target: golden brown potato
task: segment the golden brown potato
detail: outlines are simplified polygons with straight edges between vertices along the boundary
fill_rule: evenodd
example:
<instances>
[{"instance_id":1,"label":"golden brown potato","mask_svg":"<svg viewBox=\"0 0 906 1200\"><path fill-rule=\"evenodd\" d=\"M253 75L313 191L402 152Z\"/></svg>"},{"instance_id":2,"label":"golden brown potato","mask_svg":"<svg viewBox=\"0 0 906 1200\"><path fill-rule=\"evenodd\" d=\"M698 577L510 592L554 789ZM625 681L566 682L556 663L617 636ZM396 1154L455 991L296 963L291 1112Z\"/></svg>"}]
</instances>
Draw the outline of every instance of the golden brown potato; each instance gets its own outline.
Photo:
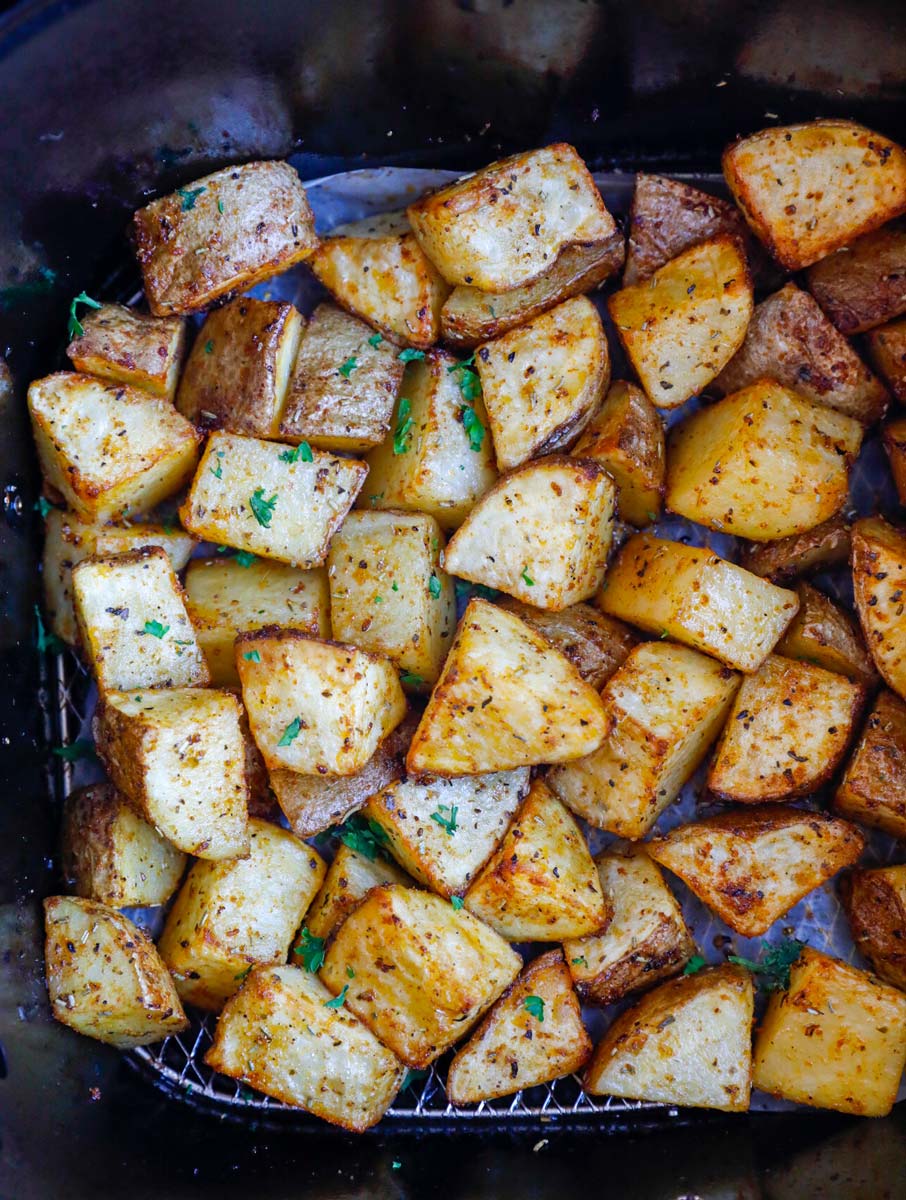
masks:
<instances>
[{"instance_id":1,"label":"golden brown potato","mask_svg":"<svg viewBox=\"0 0 906 1200\"><path fill-rule=\"evenodd\" d=\"M875 368L886 381L897 398L902 403L906 403L906 317L874 329L867 334L865 340L869 358Z\"/></svg>"},{"instance_id":2,"label":"golden brown potato","mask_svg":"<svg viewBox=\"0 0 906 1200\"><path fill-rule=\"evenodd\" d=\"M297 172L285 161L266 161L226 167L152 202L135 213L133 223L138 261L143 274L144 290L152 313L159 316L202 311L220 297L246 290L309 257L317 245L313 216Z\"/></svg>"},{"instance_id":3,"label":"golden brown potato","mask_svg":"<svg viewBox=\"0 0 906 1200\"><path fill-rule=\"evenodd\" d=\"M538 633L574 665L583 679L598 691L622 664L638 640L635 634L623 623L605 615L589 605L580 603L556 613L539 609L511 598L504 598L498 602L500 608L518 617Z\"/></svg>"},{"instance_id":4,"label":"golden brown potato","mask_svg":"<svg viewBox=\"0 0 906 1200\"><path fill-rule=\"evenodd\" d=\"M179 317L152 317L117 304L103 304L99 309L87 312L81 319L82 332L70 342L66 352L76 371L131 385L170 400L174 397L185 348L185 322Z\"/></svg>"},{"instance_id":5,"label":"golden brown potato","mask_svg":"<svg viewBox=\"0 0 906 1200\"><path fill-rule=\"evenodd\" d=\"M751 543L744 546L740 558L740 566L750 572L768 579L777 584L785 585L812 571L830 569L849 562L851 543L851 526L843 516L838 515L804 533L766 543Z\"/></svg>"},{"instance_id":6,"label":"golden brown potato","mask_svg":"<svg viewBox=\"0 0 906 1200\"><path fill-rule=\"evenodd\" d=\"M810 662L829 671L835 672L867 687L874 687L878 681L877 673L854 620L823 593L806 583L801 583L795 588L800 601L800 608L777 647L777 653L783 657Z\"/></svg>"},{"instance_id":7,"label":"golden brown potato","mask_svg":"<svg viewBox=\"0 0 906 1200\"><path fill-rule=\"evenodd\" d=\"M870 827L880 828L895 838L906 839L906 704L894 693L884 690L878 696L854 751L849 761L833 802L834 811Z\"/></svg>"},{"instance_id":8,"label":"golden brown potato","mask_svg":"<svg viewBox=\"0 0 906 1200\"><path fill-rule=\"evenodd\" d=\"M393 862L379 854L371 858L341 842L329 867L323 883L306 916L305 925L309 943L312 938L327 940L346 917L373 888L386 884L412 885L412 880ZM303 932L302 942L294 948L293 954L302 956L306 940Z\"/></svg>"},{"instance_id":9,"label":"golden brown potato","mask_svg":"<svg viewBox=\"0 0 906 1200\"><path fill-rule=\"evenodd\" d=\"M623 288L608 299L609 310L619 337L649 399L659 408L672 409L704 390L742 345L753 309L753 290L741 243L730 235L720 235L686 250L659 269L646 282Z\"/></svg>"},{"instance_id":10,"label":"golden brown potato","mask_svg":"<svg viewBox=\"0 0 906 1200\"><path fill-rule=\"evenodd\" d=\"M144 513L183 486L190 477L198 458L199 433L164 399L125 384L111 383L87 375L59 372L33 382L28 391L28 404L38 456L45 478L73 510L85 519L99 522Z\"/></svg>"},{"instance_id":11,"label":"golden brown potato","mask_svg":"<svg viewBox=\"0 0 906 1200\"><path fill-rule=\"evenodd\" d=\"M883 442L890 464L891 470L898 495L902 504L906 495L906 418L901 417L887 423L883 430Z\"/></svg>"},{"instance_id":12,"label":"golden brown potato","mask_svg":"<svg viewBox=\"0 0 906 1200\"><path fill-rule=\"evenodd\" d=\"M880 673L888 685L899 695L906 698L906 590L906 533L878 516L858 520L852 528L852 562L855 605L868 648Z\"/></svg>"},{"instance_id":13,"label":"golden brown potato","mask_svg":"<svg viewBox=\"0 0 906 1200\"><path fill-rule=\"evenodd\" d=\"M150 1044L187 1029L188 1023L172 980L151 941L121 913L95 901L55 895L44 900L46 938L45 947L46 981L53 1017L75 1031L123 1049Z\"/></svg>"},{"instance_id":14,"label":"golden brown potato","mask_svg":"<svg viewBox=\"0 0 906 1200\"><path fill-rule=\"evenodd\" d=\"M906 267L906 221L899 220L866 234L811 267L806 276L807 285L820 306L841 333L848 335L864 332L890 321L906 312L906 290L902 284Z\"/></svg>"},{"instance_id":15,"label":"golden brown potato","mask_svg":"<svg viewBox=\"0 0 906 1200\"><path fill-rule=\"evenodd\" d=\"M829 119L788 126L776 126L737 140L723 152L723 170L728 186L750 225L778 261L791 271L806 267L906 210L906 155L898 145L852 121Z\"/></svg>"},{"instance_id":16,"label":"golden brown potato","mask_svg":"<svg viewBox=\"0 0 906 1200\"><path fill-rule=\"evenodd\" d=\"M751 1032L753 1019L754 991L750 975L737 967L723 966L670 980L644 995L634 1006L617 1017L597 1047L584 1077L588 1092L633 1099L735 1112L748 1110L752 1078Z\"/></svg>"},{"instance_id":17,"label":"golden brown potato","mask_svg":"<svg viewBox=\"0 0 906 1200\"><path fill-rule=\"evenodd\" d=\"M866 957L876 974L888 983L906 992L906 864L869 870L856 869L842 876L838 889L857 949Z\"/></svg>"},{"instance_id":18,"label":"golden brown potato","mask_svg":"<svg viewBox=\"0 0 906 1200\"><path fill-rule=\"evenodd\" d=\"M891 1110L906 1060L906 996L865 973L807 946L791 969L789 990L772 995L756 1036L754 1054L754 1085L759 1089L788 1100L857 1115L884 1116Z\"/></svg>"}]
</instances>

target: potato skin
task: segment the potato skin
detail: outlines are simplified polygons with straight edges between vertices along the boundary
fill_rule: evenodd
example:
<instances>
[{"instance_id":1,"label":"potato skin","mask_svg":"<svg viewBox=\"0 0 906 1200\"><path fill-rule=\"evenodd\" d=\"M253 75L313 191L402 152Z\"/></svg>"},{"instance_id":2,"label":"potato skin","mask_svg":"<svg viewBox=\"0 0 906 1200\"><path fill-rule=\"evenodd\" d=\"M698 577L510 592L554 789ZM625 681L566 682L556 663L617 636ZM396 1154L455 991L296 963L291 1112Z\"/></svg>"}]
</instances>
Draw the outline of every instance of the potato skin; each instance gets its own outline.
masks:
<instances>
[{"instance_id":1,"label":"potato skin","mask_svg":"<svg viewBox=\"0 0 906 1200\"><path fill-rule=\"evenodd\" d=\"M879 682L877 672L865 646L855 621L847 613L814 587L803 582L795 588L800 601L800 608L777 647L779 656L806 661L842 675L869 688L874 688Z\"/></svg>"},{"instance_id":2,"label":"potato skin","mask_svg":"<svg viewBox=\"0 0 906 1200\"><path fill-rule=\"evenodd\" d=\"M869 358L875 368L886 381L896 397L902 403L906 403L906 317L878 327L867 333L865 340Z\"/></svg>"},{"instance_id":3,"label":"potato skin","mask_svg":"<svg viewBox=\"0 0 906 1200\"><path fill-rule=\"evenodd\" d=\"M854 869L841 877L838 890L857 948L868 960L873 970L881 979L906 992L906 865L869 870Z\"/></svg>"},{"instance_id":4,"label":"potato skin","mask_svg":"<svg viewBox=\"0 0 906 1200\"><path fill-rule=\"evenodd\" d=\"M892 320L906 312L903 278L906 267L906 220L897 220L866 234L812 266L806 274L807 285L818 303L840 332L847 335L861 333Z\"/></svg>"},{"instance_id":5,"label":"potato skin","mask_svg":"<svg viewBox=\"0 0 906 1200\"><path fill-rule=\"evenodd\" d=\"M883 430L883 442L888 458L898 496L902 505L906 496L906 418L900 417L887 423Z\"/></svg>"},{"instance_id":6,"label":"potato skin","mask_svg":"<svg viewBox=\"0 0 906 1200\"><path fill-rule=\"evenodd\" d=\"M883 690L878 696L854 751L848 763L833 801L833 809L841 815L871 827L880 828L895 838L906 839L906 703L891 691Z\"/></svg>"},{"instance_id":7,"label":"potato skin","mask_svg":"<svg viewBox=\"0 0 906 1200\"><path fill-rule=\"evenodd\" d=\"M175 393L186 345L185 321L177 317L160 318L146 315L119 304L103 304L99 310L90 310L79 319L84 332L71 341L66 352L76 371L141 388L157 396L172 400Z\"/></svg>"},{"instance_id":8,"label":"potato skin","mask_svg":"<svg viewBox=\"0 0 906 1200\"><path fill-rule=\"evenodd\" d=\"M852 563L855 606L868 648L883 679L899 695L906 698L906 620L903 596L906 589L906 533L880 517L862 518L852 526Z\"/></svg>"},{"instance_id":9,"label":"potato skin","mask_svg":"<svg viewBox=\"0 0 906 1200\"><path fill-rule=\"evenodd\" d=\"M818 570L830 569L849 562L851 543L851 526L844 516L838 514L817 526L800 534L769 542L744 544L740 556L740 566L748 571L780 585L787 585L802 576Z\"/></svg>"},{"instance_id":10,"label":"potato skin","mask_svg":"<svg viewBox=\"0 0 906 1200\"><path fill-rule=\"evenodd\" d=\"M500 608L516 616L538 633L574 665L583 679L599 690L623 663L639 639L623 622L607 616L588 604L579 603L557 612L548 612L510 597L505 597L497 602Z\"/></svg>"}]
</instances>

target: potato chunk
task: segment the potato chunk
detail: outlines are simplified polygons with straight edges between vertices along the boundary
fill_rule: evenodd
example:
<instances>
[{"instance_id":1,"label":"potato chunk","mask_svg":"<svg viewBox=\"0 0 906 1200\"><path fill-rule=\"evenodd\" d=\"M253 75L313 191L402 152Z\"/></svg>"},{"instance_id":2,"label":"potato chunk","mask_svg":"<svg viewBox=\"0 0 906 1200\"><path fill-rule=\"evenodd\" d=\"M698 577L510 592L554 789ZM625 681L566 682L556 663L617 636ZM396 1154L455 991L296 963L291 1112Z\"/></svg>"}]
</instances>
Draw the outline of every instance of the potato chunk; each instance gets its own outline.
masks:
<instances>
[{"instance_id":1,"label":"potato chunk","mask_svg":"<svg viewBox=\"0 0 906 1200\"><path fill-rule=\"evenodd\" d=\"M837 515L804 533L765 543L752 543L744 546L740 558L740 567L780 585L786 585L808 573L837 567L849 562L851 542L851 526L843 516Z\"/></svg>"},{"instance_id":2,"label":"potato chunk","mask_svg":"<svg viewBox=\"0 0 906 1200\"><path fill-rule=\"evenodd\" d=\"M393 862L378 854L371 858L341 842L336 854L328 869L325 879L307 914L305 926L310 936L327 940L346 917L373 888L387 884L412 885L411 879ZM294 953L301 954L302 944L294 949Z\"/></svg>"},{"instance_id":3,"label":"potato chunk","mask_svg":"<svg viewBox=\"0 0 906 1200\"><path fill-rule=\"evenodd\" d=\"M827 955L806 947L792 968L788 991L772 995L756 1036L754 1056L754 1084L759 1089L788 1100L857 1115L885 1116L893 1105L906 1059L906 996L865 973Z\"/></svg>"},{"instance_id":4,"label":"potato chunk","mask_svg":"<svg viewBox=\"0 0 906 1200\"><path fill-rule=\"evenodd\" d=\"M618 1017L598 1045L586 1073L585 1086L590 1093L733 1112L748 1110L752 1078L751 1032L753 1019L754 991L750 975L737 967L727 966L704 970L663 983Z\"/></svg>"},{"instance_id":5,"label":"potato chunk","mask_svg":"<svg viewBox=\"0 0 906 1200\"><path fill-rule=\"evenodd\" d=\"M731 236L721 235L686 250L659 269L646 282L623 288L608 299L608 306L619 337L649 399L659 408L673 409L704 390L742 345L753 309L753 291L741 243Z\"/></svg>"},{"instance_id":6,"label":"potato chunk","mask_svg":"<svg viewBox=\"0 0 906 1200\"><path fill-rule=\"evenodd\" d=\"M870 827L878 828L899 839L906 839L906 705L900 697L884 689L878 696L854 752L849 761L833 802L834 811Z\"/></svg>"},{"instance_id":7,"label":"potato chunk","mask_svg":"<svg viewBox=\"0 0 906 1200\"><path fill-rule=\"evenodd\" d=\"M868 960L878 977L902 991L906 990L906 864L869 870L853 870L842 877L839 887L840 898L847 915L856 947Z\"/></svg>"},{"instance_id":8,"label":"potato chunk","mask_svg":"<svg viewBox=\"0 0 906 1200\"><path fill-rule=\"evenodd\" d=\"M444 554L444 565L451 574L501 590L536 607L556 612L594 595L603 579L613 531L614 483L605 468L591 460L554 455L526 464L508 473L481 499L452 538Z\"/></svg>"},{"instance_id":9,"label":"potato chunk","mask_svg":"<svg viewBox=\"0 0 906 1200\"><path fill-rule=\"evenodd\" d=\"M878 681L877 673L856 625L852 618L820 591L806 583L801 583L795 588L800 601L800 608L777 647L777 653L784 657L809 662L869 687L873 687Z\"/></svg>"},{"instance_id":10,"label":"potato chunk","mask_svg":"<svg viewBox=\"0 0 906 1200\"><path fill-rule=\"evenodd\" d=\"M906 270L906 220L895 221L861 237L811 267L806 275L807 285L820 306L841 333L849 335L863 332L888 322L906 312L906 292L903 281Z\"/></svg>"},{"instance_id":11,"label":"potato chunk","mask_svg":"<svg viewBox=\"0 0 906 1200\"><path fill-rule=\"evenodd\" d=\"M105 905L89 900L55 895L44 900L46 938L45 947L46 979L52 1014L59 1021L82 1034L124 1049L154 1043L189 1027L174 985L152 942L122 914Z\"/></svg>"},{"instance_id":12,"label":"potato chunk","mask_svg":"<svg viewBox=\"0 0 906 1200\"><path fill-rule=\"evenodd\" d=\"M564 449L576 439L600 405L611 375L608 345L599 314L587 296L580 296L562 303L550 311L478 348L475 360L492 434L498 466L503 470L517 466L531 458Z\"/></svg>"},{"instance_id":13,"label":"potato chunk","mask_svg":"<svg viewBox=\"0 0 906 1200\"><path fill-rule=\"evenodd\" d=\"M887 423L883 430L883 444L889 460L890 466L900 503L903 504L906 496L906 418L900 417Z\"/></svg>"},{"instance_id":14,"label":"potato chunk","mask_svg":"<svg viewBox=\"0 0 906 1200\"><path fill-rule=\"evenodd\" d=\"M592 1043L582 1023L579 1005L561 949L549 951L531 962L497 1002L467 1043L456 1052L448 1072L446 1086L449 1101L458 1106L506 1095L556 1079L582 1069L592 1052Z\"/></svg>"},{"instance_id":15,"label":"potato chunk","mask_svg":"<svg viewBox=\"0 0 906 1200\"><path fill-rule=\"evenodd\" d=\"M880 516L857 520L852 529L852 562L855 605L868 648L880 673L888 685L901 696L906 698L906 607L903 597L906 590L906 532L890 524Z\"/></svg>"},{"instance_id":16,"label":"potato chunk","mask_svg":"<svg viewBox=\"0 0 906 1200\"><path fill-rule=\"evenodd\" d=\"M285 962L293 938L326 873L326 865L315 850L275 824L253 819L249 824L249 852L246 857L215 862L200 860L193 865L170 911L158 947L176 982L177 989L184 1001L216 1012L239 988L252 965Z\"/></svg>"},{"instance_id":17,"label":"potato chunk","mask_svg":"<svg viewBox=\"0 0 906 1200\"><path fill-rule=\"evenodd\" d=\"M413 203L406 212L422 247L449 284L474 286L486 292L507 292L539 278L568 246L607 243L617 229L582 159L571 145L560 143L505 158Z\"/></svg>"},{"instance_id":18,"label":"potato chunk","mask_svg":"<svg viewBox=\"0 0 906 1200\"><path fill-rule=\"evenodd\" d=\"M87 312L81 319L82 333L74 338L66 349L76 371L134 386L166 399L173 400L185 349L185 323L180 317L152 317L118 304L103 304L99 309Z\"/></svg>"},{"instance_id":19,"label":"potato chunk","mask_svg":"<svg viewBox=\"0 0 906 1200\"><path fill-rule=\"evenodd\" d=\"M794 271L806 267L906 210L906 155L896 144L852 121L828 119L788 126L776 126L738 140L723 153L723 171L731 192L753 230L783 266Z\"/></svg>"},{"instance_id":20,"label":"potato chunk","mask_svg":"<svg viewBox=\"0 0 906 1200\"><path fill-rule=\"evenodd\" d=\"M219 1020L212 1045L205 1055L205 1062L214 1069L284 1103L298 1107L347 1130L360 1133L379 1121L402 1085L405 1068L362 1023L343 1008L332 1007L332 995L314 975L293 966L255 967L239 993L229 1000Z\"/></svg>"},{"instance_id":21,"label":"potato chunk","mask_svg":"<svg viewBox=\"0 0 906 1200\"><path fill-rule=\"evenodd\" d=\"M313 450L308 456L273 442L216 431L209 439L188 496L179 512L184 526L199 537L304 568L319 566L325 561L330 540L352 506L368 472L364 463Z\"/></svg>"},{"instance_id":22,"label":"potato chunk","mask_svg":"<svg viewBox=\"0 0 906 1200\"><path fill-rule=\"evenodd\" d=\"M406 761L409 772L448 775L479 774L579 758L597 748L605 734L604 710L597 692L585 682L567 659L517 617L481 599L473 598L465 611L441 675L413 739Z\"/></svg>"},{"instance_id":23,"label":"potato chunk","mask_svg":"<svg viewBox=\"0 0 906 1200\"><path fill-rule=\"evenodd\" d=\"M167 400L121 383L110 383L87 375L59 372L32 383L28 391L28 405L41 468L49 484L63 496L68 506L88 520L104 521L145 512L186 484L197 462L200 436Z\"/></svg>"},{"instance_id":24,"label":"potato chunk","mask_svg":"<svg viewBox=\"0 0 906 1200\"><path fill-rule=\"evenodd\" d=\"M138 688L195 686L209 683L209 674L186 610L184 596L168 556L162 548L151 546L109 558L89 558L76 565L72 572L73 597L80 638L101 692Z\"/></svg>"},{"instance_id":25,"label":"potato chunk","mask_svg":"<svg viewBox=\"0 0 906 1200\"><path fill-rule=\"evenodd\" d=\"M886 381L897 398L902 403L906 403L906 317L874 329L867 334L865 340L870 360L875 368Z\"/></svg>"},{"instance_id":26,"label":"potato chunk","mask_svg":"<svg viewBox=\"0 0 906 1200\"><path fill-rule=\"evenodd\" d=\"M670 510L715 530L733 533L757 541L768 541L801 533L832 517L848 500L849 470L861 447L862 427L855 419L812 402L770 381L763 380L690 416L670 430L667 455L666 503Z\"/></svg>"},{"instance_id":27,"label":"potato chunk","mask_svg":"<svg viewBox=\"0 0 906 1200\"><path fill-rule=\"evenodd\" d=\"M650 859L644 845L619 842L597 857L596 864L605 899L614 915L605 931L579 939L565 939L564 944L565 959L580 996L588 1003L606 1005L677 973L693 954L695 947L679 906L656 864Z\"/></svg>"},{"instance_id":28,"label":"potato chunk","mask_svg":"<svg viewBox=\"0 0 906 1200\"><path fill-rule=\"evenodd\" d=\"M133 223L138 259L142 271L145 294L152 312L158 316L202 311L223 295L247 290L309 257L317 245L313 217L306 195L295 169L285 161L261 161L226 167L158 199L135 213Z\"/></svg>"},{"instance_id":29,"label":"potato chunk","mask_svg":"<svg viewBox=\"0 0 906 1200\"><path fill-rule=\"evenodd\" d=\"M635 634L623 623L607 616L587 604L577 604L554 614L516 600L507 598L499 601L499 607L521 619L573 663L581 676L598 691L622 664L638 640Z\"/></svg>"},{"instance_id":30,"label":"potato chunk","mask_svg":"<svg viewBox=\"0 0 906 1200\"><path fill-rule=\"evenodd\" d=\"M748 672L756 671L778 641L798 609L798 597L720 558L708 549L638 533L625 544L609 570L596 604L605 612L653 634L668 636L712 655L727 666Z\"/></svg>"},{"instance_id":31,"label":"potato chunk","mask_svg":"<svg viewBox=\"0 0 906 1200\"><path fill-rule=\"evenodd\" d=\"M663 810L671 805L718 735L740 683L740 677L705 655L673 643L658 641L639 644L608 682L601 695L607 722L605 737L599 748L583 759L549 770L547 781L564 803L590 823L622 837L637 839L649 831Z\"/></svg>"}]
</instances>

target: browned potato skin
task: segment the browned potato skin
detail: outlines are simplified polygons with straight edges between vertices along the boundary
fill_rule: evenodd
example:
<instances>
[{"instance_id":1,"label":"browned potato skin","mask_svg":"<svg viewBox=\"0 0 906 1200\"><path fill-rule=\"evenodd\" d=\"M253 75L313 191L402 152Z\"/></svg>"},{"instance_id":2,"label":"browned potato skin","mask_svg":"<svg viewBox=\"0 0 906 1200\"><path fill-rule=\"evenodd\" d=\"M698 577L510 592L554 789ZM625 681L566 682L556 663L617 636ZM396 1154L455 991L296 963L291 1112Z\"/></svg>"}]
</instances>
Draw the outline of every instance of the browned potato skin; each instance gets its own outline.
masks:
<instances>
[{"instance_id":1,"label":"browned potato skin","mask_svg":"<svg viewBox=\"0 0 906 1200\"><path fill-rule=\"evenodd\" d=\"M906 319L900 319L875 329L867 333L865 340L869 358L875 368L886 381L896 397L902 403L906 403Z\"/></svg>"},{"instance_id":2,"label":"browned potato skin","mask_svg":"<svg viewBox=\"0 0 906 1200\"><path fill-rule=\"evenodd\" d=\"M784 587L809 572L832 568L848 562L851 548L851 527L844 516L837 515L805 532L769 542L744 544L740 557L740 567Z\"/></svg>"},{"instance_id":3,"label":"browned potato skin","mask_svg":"<svg viewBox=\"0 0 906 1200\"><path fill-rule=\"evenodd\" d=\"M879 695L848 765L833 802L833 809L840 814L868 826L879 828L896 838L906 839L906 703L890 691L884 690Z\"/></svg>"},{"instance_id":4,"label":"browned potato skin","mask_svg":"<svg viewBox=\"0 0 906 1200\"><path fill-rule=\"evenodd\" d=\"M139 387L156 395L172 399L176 389L186 343L185 323L178 317L156 318L117 304L104 304L100 309L86 313L81 319L83 333L71 341L66 351L76 371L94 375Z\"/></svg>"},{"instance_id":5,"label":"browned potato skin","mask_svg":"<svg viewBox=\"0 0 906 1200\"><path fill-rule=\"evenodd\" d=\"M862 518L854 524L852 535L852 562L855 605L868 648L884 680L896 692L906 699L906 602L903 598L906 593L906 531L892 525L881 517Z\"/></svg>"},{"instance_id":6,"label":"browned potato skin","mask_svg":"<svg viewBox=\"0 0 906 1200\"><path fill-rule=\"evenodd\" d=\"M548 612L509 597L503 597L498 602L499 607L514 614L536 631L573 663L580 675L599 691L622 664L639 639L629 627L619 620L607 616L588 604L578 603L558 612Z\"/></svg>"},{"instance_id":7,"label":"browned potato skin","mask_svg":"<svg viewBox=\"0 0 906 1200\"><path fill-rule=\"evenodd\" d=\"M821 592L807 583L802 582L795 588L800 600L800 608L777 647L777 653L785 657L810 662L870 687L876 686L879 681L877 672L856 624L850 616Z\"/></svg>"},{"instance_id":8,"label":"browned potato skin","mask_svg":"<svg viewBox=\"0 0 906 1200\"><path fill-rule=\"evenodd\" d=\"M906 864L878 869L855 869L841 877L838 890L857 947L870 963L875 973L886 982L906 992Z\"/></svg>"},{"instance_id":9,"label":"browned potato skin","mask_svg":"<svg viewBox=\"0 0 906 1200\"><path fill-rule=\"evenodd\" d=\"M900 417L887 423L883 430L883 439L884 447L889 459L891 470L898 495L901 503L906 503L906 418Z\"/></svg>"},{"instance_id":10,"label":"browned potato skin","mask_svg":"<svg viewBox=\"0 0 906 1200\"><path fill-rule=\"evenodd\" d=\"M806 274L807 285L820 306L841 333L848 335L864 332L890 321L906 312L906 287L903 282L906 271L906 220L897 220L863 236L812 266Z\"/></svg>"}]
</instances>

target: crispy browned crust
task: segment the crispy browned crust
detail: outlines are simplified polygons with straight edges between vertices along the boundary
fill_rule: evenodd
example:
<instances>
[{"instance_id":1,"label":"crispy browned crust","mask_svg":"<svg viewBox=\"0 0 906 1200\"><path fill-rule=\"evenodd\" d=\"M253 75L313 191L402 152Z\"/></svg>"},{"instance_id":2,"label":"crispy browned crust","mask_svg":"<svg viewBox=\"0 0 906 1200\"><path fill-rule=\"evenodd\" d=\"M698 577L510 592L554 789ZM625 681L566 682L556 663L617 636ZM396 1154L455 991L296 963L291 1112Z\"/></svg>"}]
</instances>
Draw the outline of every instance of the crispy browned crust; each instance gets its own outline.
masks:
<instances>
[{"instance_id":1,"label":"crispy browned crust","mask_svg":"<svg viewBox=\"0 0 906 1200\"><path fill-rule=\"evenodd\" d=\"M517 616L541 635L572 662L583 678L599 691L622 664L639 639L630 627L615 618L609 617L587 604L577 603L558 613L544 611L510 597L503 597L498 602L499 606Z\"/></svg>"},{"instance_id":2,"label":"crispy browned crust","mask_svg":"<svg viewBox=\"0 0 906 1200\"><path fill-rule=\"evenodd\" d=\"M807 583L801 581L795 589L800 600L800 608L777 647L777 653L783 656L813 662L873 689L878 685L879 679L874 663L864 643L861 631L851 616L820 591Z\"/></svg>"},{"instance_id":3,"label":"crispy browned crust","mask_svg":"<svg viewBox=\"0 0 906 1200\"><path fill-rule=\"evenodd\" d=\"M902 990L906 990L906 889L895 887L886 870L855 869L841 877L838 888L841 901L848 918L855 943L880 978ZM889 870L903 872L906 868L896 867Z\"/></svg>"},{"instance_id":4,"label":"crispy browned crust","mask_svg":"<svg viewBox=\"0 0 906 1200\"><path fill-rule=\"evenodd\" d=\"M891 470L898 495L901 503L906 503L906 418L900 417L887 423L883 430L883 439L884 447L889 459Z\"/></svg>"},{"instance_id":5,"label":"crispy browned crust","mask_svg":"<svg viewBox=\"0 0 906 1200\"><path fill-rule=\"evenodd\" d=\"M892 320L906 311L906 220L895 220L854 241L849 245L810 267L806 276L809 289L837 329L848 335L860 333Z\"/></svg>"},{"instance_id":6,"label":"crispy browned crust","mask_svg":"<svg viewBox=\"0 0 906 1200\"><path fill-rule=\"evenodd\" d=\"M786 585L810 572L832 568L848 562L851 544L851 527L844 515L837 515L808 531L775 541L744 544L740 556L740 566L779 585Z\"/></svg>"},{"instance_id":7,"label":"crispy browned crust","mask_svg":"<svg viewBox=\"0 0 906 1200\"><path fill-rule=\"evenodd\" d=\"M901 403L906 403L906 319L901 319L868 332L865 339L868 356L875 368L887 382L894 394Z\"/></svg>"},{"instance_id":8,"label":"crispy browned crust","mask_svg":"<svg viewBox=\"0 0 906 1200\"><path fill-rule=\"evenodd\" d=\"M895 837L906 838L906 704L892 692L885 690L879 694L846 770L833 804L835 810L866 825L881 828Z\"/></svg>"},{"instance_id":9,"label":"crispy browned crust","mask_svg":"<svg viewBox=\"0 0 906 1200\"><path fill-rule=\"evenodd\" d=\"M89 312L81 317L82 334L72 340L67 348L67 354L76 370L144 388L156 395L171 398L176 374L185 349L185 324L179 317L159 318L145 315L127 307L115 304L105 304L98 310Z\"/></svg>"},{"instance_id":10,"label":"crispy browned crust","mask_svg":"<svg viewBox=\"0 0 906 1200\"><path fill-rule=\"evenodd\" d=\"M589 1004L606 1005L613 1003L630 993L646 989L661 980L676 974L696 950L685 922L680 930L675 921L663 914L657 929L631 952L597 975L593 980L577 982L577 992Z\"/></svg>"}]
</instances>

